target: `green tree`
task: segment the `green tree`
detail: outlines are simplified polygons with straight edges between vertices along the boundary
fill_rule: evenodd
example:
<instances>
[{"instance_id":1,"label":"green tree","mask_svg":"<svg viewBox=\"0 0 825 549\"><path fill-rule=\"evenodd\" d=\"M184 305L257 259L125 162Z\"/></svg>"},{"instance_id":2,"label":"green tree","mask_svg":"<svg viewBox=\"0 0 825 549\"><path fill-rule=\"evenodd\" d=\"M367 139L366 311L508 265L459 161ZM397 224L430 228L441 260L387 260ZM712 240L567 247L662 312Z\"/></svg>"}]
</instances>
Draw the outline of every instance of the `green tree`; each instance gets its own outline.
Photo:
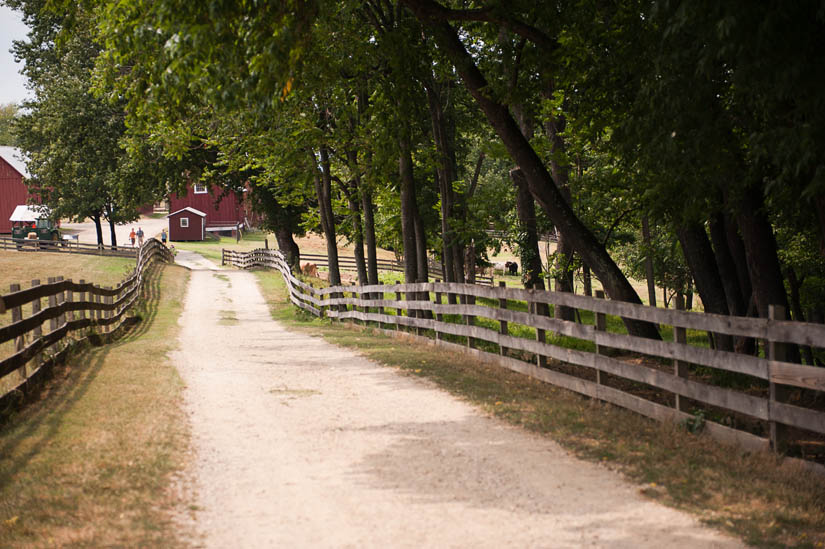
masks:
<instances>
[{"instance_id":1,"label":"green tree","mask_svg":"<svg viewBox=\"0 0 825 549\"><path fill-rule=\"evenodd\" d=\"M12 103L0 104L0 146L16 146L16 138L13 129L14 122L18 114L18 108L16 104Z\"/></svg>"}]
</instances>

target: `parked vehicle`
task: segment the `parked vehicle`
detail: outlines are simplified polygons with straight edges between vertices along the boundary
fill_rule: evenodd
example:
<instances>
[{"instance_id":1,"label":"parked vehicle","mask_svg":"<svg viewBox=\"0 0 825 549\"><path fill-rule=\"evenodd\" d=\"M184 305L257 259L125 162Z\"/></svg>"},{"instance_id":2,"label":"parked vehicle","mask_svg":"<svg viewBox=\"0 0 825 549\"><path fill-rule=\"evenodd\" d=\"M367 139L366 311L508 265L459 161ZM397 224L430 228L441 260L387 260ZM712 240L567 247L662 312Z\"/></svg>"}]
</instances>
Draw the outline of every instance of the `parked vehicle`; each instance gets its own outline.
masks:
<instances>
[{"instance_id":1,"label":"parked vehicle","mask_svg":"<svg viewBox=\"0 0 825 549\"><path fill-rule=\"evenodd\" d=\"M60 241L60 232L59 228L49 217L49 213L46 208L38 206L34 206L18 205L10 217L12 225L12 238L22 240L37 240Z\"/></svg>"}]
</instances>

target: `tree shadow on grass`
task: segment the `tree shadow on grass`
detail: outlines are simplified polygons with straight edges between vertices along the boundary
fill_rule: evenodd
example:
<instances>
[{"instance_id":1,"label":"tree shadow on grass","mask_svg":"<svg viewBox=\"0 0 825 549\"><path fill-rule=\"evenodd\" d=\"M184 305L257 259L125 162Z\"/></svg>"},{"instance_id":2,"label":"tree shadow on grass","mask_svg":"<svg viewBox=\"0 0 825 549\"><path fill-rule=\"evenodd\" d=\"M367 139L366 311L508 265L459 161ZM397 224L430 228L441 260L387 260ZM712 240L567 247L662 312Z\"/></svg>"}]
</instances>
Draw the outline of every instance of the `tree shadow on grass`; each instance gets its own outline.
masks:
<instances>
[{"instance_id":1,"label":"tree shadow on grass","mask_svg":"<svg viewBox=\"0 0 825 549\"><path fill-rule=\"evenodd\" d=\"M71 369L64 365L56 367L58 372L68 372L65 376L52 374L52 378L45 387L38 388L40 399L25 408L0 427L0 456L11 457L23 442L38 436L38 440L25 452L13 458L9 467L0 467L0 487L7 484L25 465L57 436L73 408L85 396L106 363L107 358L113 349L133 342L147 333L156 319L161 295L161 269L153 268L148 271L145 279L142 312L139 320L127 322L114 334L94 335L89 338L92 348L85 348L78 354L67 359Z\"/></svg>"}]
</instances>

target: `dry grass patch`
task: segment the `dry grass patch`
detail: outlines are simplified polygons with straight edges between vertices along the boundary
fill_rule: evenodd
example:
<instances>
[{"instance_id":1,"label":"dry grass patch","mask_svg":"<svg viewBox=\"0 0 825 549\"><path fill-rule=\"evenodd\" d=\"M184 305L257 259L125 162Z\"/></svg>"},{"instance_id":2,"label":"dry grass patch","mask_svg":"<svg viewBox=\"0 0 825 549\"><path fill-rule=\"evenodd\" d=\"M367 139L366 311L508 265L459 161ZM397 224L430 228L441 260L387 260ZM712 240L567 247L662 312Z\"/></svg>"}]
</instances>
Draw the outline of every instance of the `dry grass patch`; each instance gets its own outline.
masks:
<instances>
[{"instance_id":1,"label":"dry grass patch","mask_svg":"<svg viewBox=\"0 0 825 549\"><path fill-rule=\"evenodd\" d=\"M784 465L772 454L746 452L688 432L684 426L670 423L660 424L617 407L574 394L494 365L485 364L465 355L422 344L411 337L407 343L364 328L353 329L351 325L318 320L295 308L288 302L281 277L277 272L259 271L257 275L274 317L292 328L317 334L336 344L354 348L367 357L396 368L407 375L425 377L455 395L474 403L492 415L535 432L549 436L583 458L602 463L621 472L638 484L640 492L667 505L689 511L706 523L735 534L751 545L763 547L825 547L825 477Z\"/></svg>"},{"instance_id":2,"label":"dry grass patch","mask_svg":"<svg viewBox=\"0 0 825 549\"><path fill-rule=\"evenodd\" d=\"M185 269L169 266L149 282L149 298L140 312L142 319L124 337L108 345L88 349L70 359L67 367L58 369L39 402L32 404L0 430L0 546L109 546L151 547L177 545L169 508L177 502L169 490L172 474L181 467L187 436L180 404L182 383L167 355L174 347L188 274Z\"/></svg>"}]
</instances>

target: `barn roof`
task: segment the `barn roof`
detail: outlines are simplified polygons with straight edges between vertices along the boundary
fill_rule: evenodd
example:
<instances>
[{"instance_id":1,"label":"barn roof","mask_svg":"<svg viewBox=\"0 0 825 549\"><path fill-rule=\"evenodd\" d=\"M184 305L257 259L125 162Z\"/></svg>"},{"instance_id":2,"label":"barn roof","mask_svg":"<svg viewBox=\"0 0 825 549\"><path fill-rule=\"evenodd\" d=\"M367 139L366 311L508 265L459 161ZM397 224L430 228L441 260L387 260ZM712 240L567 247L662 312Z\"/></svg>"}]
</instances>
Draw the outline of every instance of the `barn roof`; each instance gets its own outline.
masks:
<instances>
[{"instance_id":1,"label":"barn roof","mask_svg":"<svg viewBox=\"0 0 825 549\"><path fill-rule=\"evenodd\" d=\"M202 217L206 217L208 215L207 214L191 207L186 207L171 213L166 216L167 218L176 215L181 212L186 211L193 213Z\"/></svg>"},{"instance_id":2,"label":"barn roof","mask_svg":"<svg viewBox=\"0 0 825 549\"><path fill-rule=\"evenodd\" d=\"M26 167L26 163L22 160L23 156L22 151L18 148L6 146L0 146L0 156L18 172L25 178L30 177Z\"/></svg>"}]
</instances>

